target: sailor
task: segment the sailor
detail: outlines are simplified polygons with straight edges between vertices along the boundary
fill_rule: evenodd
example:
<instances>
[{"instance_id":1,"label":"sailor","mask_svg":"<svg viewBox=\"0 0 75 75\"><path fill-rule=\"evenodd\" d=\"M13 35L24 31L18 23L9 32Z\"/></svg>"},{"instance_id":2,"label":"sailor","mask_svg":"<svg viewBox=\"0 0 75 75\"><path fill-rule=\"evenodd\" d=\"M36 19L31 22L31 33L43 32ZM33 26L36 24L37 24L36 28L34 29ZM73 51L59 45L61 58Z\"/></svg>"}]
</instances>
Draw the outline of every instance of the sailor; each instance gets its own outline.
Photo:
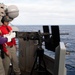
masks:
<instances>
[{"instance_id":1,"label":"sailor","mask_svg":"<svg viewBox=\"0 0 75 75\"><path fill-rule=\"evenodd\" d=\"M6 37L8 36L11 35L11 37L12 39L11 39L11 42L6 42L6 44L3 45L3 50L6 51L8 50L8 52L10 54L8 58L8 55L5 54L5 58L3 59L4 67L5 68L5 75L8 75L8 70L9 70L10 63L12 59L12 63L13 63L13 69L14 69L14 71L16 73L16 75L20 75L21 74L20 69L18 65L18 59L16 54L16 41L15 41L15 36L17 35L14 32L12 32L12 29L11 26L9 26L9 23L11 20L9 17L5 16L2 19L1 21L3 23L3 25L1 25L1 32L2 32L2 36ZM10 59L9 58L10 57ZM11 60L10 60L11 59Z\"/></svg>"}]
</instances>

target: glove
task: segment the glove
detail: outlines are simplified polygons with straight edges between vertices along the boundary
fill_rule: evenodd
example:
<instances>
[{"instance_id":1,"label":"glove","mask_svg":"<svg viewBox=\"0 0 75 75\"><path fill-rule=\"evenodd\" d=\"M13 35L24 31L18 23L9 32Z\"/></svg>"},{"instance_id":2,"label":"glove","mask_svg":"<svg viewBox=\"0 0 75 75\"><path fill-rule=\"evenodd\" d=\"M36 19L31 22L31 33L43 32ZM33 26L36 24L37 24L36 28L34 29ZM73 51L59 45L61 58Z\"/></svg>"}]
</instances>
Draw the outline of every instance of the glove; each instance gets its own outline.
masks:
<instances>
[{"instance_id":1,"label":"glove","mask_svg":"<svg viewBox=\"0 0 75 75\"><path fill-rule=\"evenodd\" d=\"M6 42L11 42L11 39L13 39L9 36L5 37L9 40Z\"/></svg>"},{"instance_id":2,"label":"glove","mask_svg":"<svg viewBox=\"0 0 75 75\"><path fill-rule=\"evenodd\" d=\"M9 40L6 42L11 42L11 38L12 40L11 36L7 35L3 36Z\"/></svg>"},{"instance_id":3,"label":"glove","mask_svg":"<svg viewBox=\"0 0 75 75\"><path fill-rule=\"evenodd\" d=\"M16 37L16 33L15 32L11 32L10 34L3 35L3 36L11 39Z\"/></svg>"}]
</instances>

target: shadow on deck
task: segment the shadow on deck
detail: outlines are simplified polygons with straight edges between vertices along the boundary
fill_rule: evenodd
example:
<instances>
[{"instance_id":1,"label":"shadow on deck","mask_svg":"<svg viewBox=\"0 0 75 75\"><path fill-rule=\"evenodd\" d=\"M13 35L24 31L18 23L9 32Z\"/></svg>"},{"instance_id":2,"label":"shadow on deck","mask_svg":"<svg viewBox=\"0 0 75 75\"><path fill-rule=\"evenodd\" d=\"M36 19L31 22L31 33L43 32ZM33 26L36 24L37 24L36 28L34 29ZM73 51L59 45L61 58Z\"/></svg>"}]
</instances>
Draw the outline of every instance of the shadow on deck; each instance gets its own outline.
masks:
<instances>
[{"instance_id":1,"label":"shadow on deck","mask_svg":"<svg viewBox=\"0 0 75 75\"><path fill-rule=\"evenodd\" d=\"M43 73L45 72L41 73L33 72L33 74L31 75L53 75L49 73ZM22 72L22 75L30 75L30 72Z\"/></svg>"},{"instance_id":2,"label":"shadow on deck","mask_svg":"<svg viewBox=\"0 0 75 75\"><path fill-rule=\"evenodd\" d=\"M32 75L53 75L47 71L48 72L44 71L44 69L41 70L43 71L38 72L37 70L33 70L33 71ZM12 66L10 66L9 69L9 74L7 75L15 75L14 71L13 70ZM27 72L21 71L22 75L30 75L30 72Z\"/></svg>"}]
</instances>

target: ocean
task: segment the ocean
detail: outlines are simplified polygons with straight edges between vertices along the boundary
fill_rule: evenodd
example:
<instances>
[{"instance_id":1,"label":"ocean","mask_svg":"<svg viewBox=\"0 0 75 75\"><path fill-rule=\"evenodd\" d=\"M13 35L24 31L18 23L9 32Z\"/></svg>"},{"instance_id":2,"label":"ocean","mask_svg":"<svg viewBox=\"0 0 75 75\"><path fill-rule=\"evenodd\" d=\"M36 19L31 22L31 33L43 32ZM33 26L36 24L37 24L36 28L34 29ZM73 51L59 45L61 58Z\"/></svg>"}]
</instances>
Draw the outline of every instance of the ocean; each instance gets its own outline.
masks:
<instances>
[{"instance_id":1,"label":"ocean","mask_svg":"<svg viewBox=\"0 0 75 75\"><path fill-rule=\"evenodd\" d=\"M59 25L60 34L61 33L67 33L70 35L60 35L60 41L64 42L66 46L66 51L70 52L68 53L70 54L66 55L65 60L65 65L67 69L67 75L75 75L75 26L73 25ZM40 32L43 33L43 30L42 25L17 25L18 29L19 27L19 31L23 32L21 31L30 32L36 32L34 31L38 32L38 30L42 31ZM45 54L47 54L49 56L54 57L54 52L49 51L45 49ZM49 26L50 31L51 29L49 24Z\"/></svg>"}]
</instances>

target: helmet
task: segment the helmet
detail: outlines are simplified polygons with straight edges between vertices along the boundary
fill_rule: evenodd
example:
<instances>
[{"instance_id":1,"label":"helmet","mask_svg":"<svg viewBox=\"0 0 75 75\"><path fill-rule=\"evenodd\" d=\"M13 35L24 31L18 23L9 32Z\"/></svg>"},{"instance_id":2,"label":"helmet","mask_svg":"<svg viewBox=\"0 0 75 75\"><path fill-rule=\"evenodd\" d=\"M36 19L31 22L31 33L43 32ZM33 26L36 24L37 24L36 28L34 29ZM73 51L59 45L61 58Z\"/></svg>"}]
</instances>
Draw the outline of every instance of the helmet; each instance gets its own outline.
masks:
<instances>
[{"instance_id":1,"label":"helmet","mask_svg":"<svg viewBox=\"0 0 75 75\"><path fill-rule=\"evenodd\" d=\"M7 11L8 16L12 19L16 18L19 14L19 10L18 10L17 6L13 5L9 5L11 6L8 6Z\"/></svg>"}]
</instances>

